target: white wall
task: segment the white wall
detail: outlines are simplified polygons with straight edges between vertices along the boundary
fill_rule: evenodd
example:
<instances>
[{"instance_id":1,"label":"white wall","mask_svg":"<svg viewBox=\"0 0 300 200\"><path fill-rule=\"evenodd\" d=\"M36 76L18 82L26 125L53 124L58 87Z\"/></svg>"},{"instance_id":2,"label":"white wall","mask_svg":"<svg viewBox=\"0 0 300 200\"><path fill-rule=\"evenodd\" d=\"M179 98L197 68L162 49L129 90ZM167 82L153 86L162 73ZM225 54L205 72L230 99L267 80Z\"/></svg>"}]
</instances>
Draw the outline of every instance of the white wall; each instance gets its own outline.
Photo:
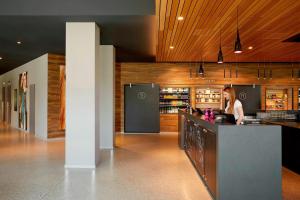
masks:
<instances>
[{"instance_id":1,"label":"white wall","mask_svg":"<svg viewBox=\"0 0 300 200\"><path fill-rule=\"evenodd\" d=\"M100 111L99 109L100 117L100 149L111 149L114 147L115 129L115 100L114 102L115 96L115 83L114 85L115 79L115 50L114 46L110 45L100 45L100 56L101 60L99 77L100 75Z\"/></svg>"},{"instance_id":2,"label":"white wall","mask_svg":"<svg viewBox=\"0 0 300 200\"><path fill-rule=\"evenodd\" d=\"M100 50L101 52L100 45L100 29L96 24L95 37L95 72L94 76L95 80L95 153L96 151L95 157L95 161L97 165L100 161L99 153L100 141L100 112L99 112L101 108L100 107L100 93L101 77L99 76L101 63L101 59Z\"/></svg>"},{"instance_id":3,"label":"white wall","mask_svg":"<svg viewBox=\"0 0 300 200\"><path fill-rule=\"evenodd\" d=\"M6 86L9 80L11 83L11 109L12 107L11 116L11 126L17 128L18 128L18 112L14 110L14 104L13 106L14 98L14 89L18 89L19 94L19 75L23 72L28 71L28 93L27 95L28 121L30 117L29 109L30 111L29 104L29 96L30 92L29 89L31 84L35 84L35 135L40 138L47 139L47 122L48 88L48 54L46 54L29 62L19 67L0 76L0 83L6 82ZM30 128L28 126L28 131Z\"/></svg>"},{"instance_id":4,"label":"white wall","mask_svg":"<svg viewBox=\"0 0 300 200\"><path fill-rule=\"evenodd\" d=\"M99 142L96 128L100 125L96 123L97 113L96 115L98 106L96 100L98 97L99 99L96 84L97 81L96 76L97 68L99 61L99 50L100 32L98 26L94 23L88 23L68 22L66 25L66 128L65 149L66 153L65 168L95 168L98 160L98 156Z\"/></svg>"}]
</instances>

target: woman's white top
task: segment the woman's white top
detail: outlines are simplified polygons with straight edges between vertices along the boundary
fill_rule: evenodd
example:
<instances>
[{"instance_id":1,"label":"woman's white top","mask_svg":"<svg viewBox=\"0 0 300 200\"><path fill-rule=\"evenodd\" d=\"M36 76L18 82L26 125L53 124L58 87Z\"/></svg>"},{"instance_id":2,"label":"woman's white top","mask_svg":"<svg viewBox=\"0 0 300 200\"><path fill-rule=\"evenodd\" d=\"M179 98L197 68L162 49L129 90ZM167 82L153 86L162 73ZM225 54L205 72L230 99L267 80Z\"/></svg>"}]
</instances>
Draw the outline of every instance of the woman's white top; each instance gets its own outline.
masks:
<instances>
[{"instance_id":1,"label":"woman's white top","mask_svg":"<svg viewBox=\"0 0 300 200\"><path fill-rule=\"evenodd\" d=\"M234 110L233 108L234 113L233 113L236 120L239 118L238 108L243 106L242 105L242 104L237 98L234 103ZM228 100L227 105L225 109L225 113L229 113L228 112L230 106L229 102L230 103Z\"/></svg>"}]
</instances>

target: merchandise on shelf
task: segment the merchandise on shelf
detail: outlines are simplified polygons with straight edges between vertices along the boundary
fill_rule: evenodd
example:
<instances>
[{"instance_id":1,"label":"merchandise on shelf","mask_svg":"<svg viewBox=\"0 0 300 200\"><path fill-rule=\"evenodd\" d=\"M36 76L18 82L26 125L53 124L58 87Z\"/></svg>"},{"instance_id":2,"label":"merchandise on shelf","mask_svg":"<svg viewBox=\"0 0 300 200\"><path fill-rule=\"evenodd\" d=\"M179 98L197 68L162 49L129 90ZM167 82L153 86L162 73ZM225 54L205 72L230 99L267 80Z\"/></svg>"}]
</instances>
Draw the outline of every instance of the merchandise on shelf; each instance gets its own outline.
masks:
<instances>
[{"instance_id":1,"label":"merchandise on shelf","mask_svg":"<svg viewBox=\"0 0 300 200\"><path fill-rule=\"evenodd\" d=\"M209 89L201 88L197 88L196 91L196 99L195 97L196 104L196 108L200 108L202 109L206 108L221 109L222 107L222 89L214 88Z\"/></svg>"},{"instance_id":2,"label":"merchandise on shelf","mask_svg":"<svg viewBox=\"0 0 300 200\"><path fill-rule=\"evenodd\" d=\"M300 87L298 90L298 110L300 110Z\"/></svg>"},{"instance_id":3,"label":"merchandise on shelf","mask_svg":"<svg viewBox=\"0 0 300 200\"><path fill-rule=\"evenodd\" d=\"M266 92L266 110L288 110L288 98L287 89L267 89Z\"/></svg>"},{"instance_id":4,"label":"merchandise on shelf","mask_svg":"<svg viewBox=\"0 0 300 200\"><path fill-rule=\"evenodd\" d=\"M189 88L161 88L160 93L160 113L164 114L171 113L178 113L178 109L181 109L186 108L190 106L190 92Z\"/></svg>"}]
</instances>

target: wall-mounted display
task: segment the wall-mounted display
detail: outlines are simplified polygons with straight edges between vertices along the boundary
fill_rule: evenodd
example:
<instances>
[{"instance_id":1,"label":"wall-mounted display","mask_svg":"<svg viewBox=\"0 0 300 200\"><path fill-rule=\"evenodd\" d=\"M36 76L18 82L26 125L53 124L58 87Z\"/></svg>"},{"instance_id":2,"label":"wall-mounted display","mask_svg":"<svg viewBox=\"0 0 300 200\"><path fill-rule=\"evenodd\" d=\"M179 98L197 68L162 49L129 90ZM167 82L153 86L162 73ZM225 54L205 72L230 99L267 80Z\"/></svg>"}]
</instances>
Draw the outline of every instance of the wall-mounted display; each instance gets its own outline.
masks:
<instances>
[{"instance_id":1,"label":"wall-mounted display","mask_svg":"<svg viewBox=\"0 0 300 200\"><path fill-rule=\"evenodd\" d=\"M178 109L181 109L186 108L190 106L190 89L188 88L161 88L160 91L160 113L163 114L174 113L178 113Z\"/></svg>"},{"instance_id":2,"label":"wall-mounted display","mask_svg":"<svg viewBox=\"0 0 300 200\"><path fill-rule=\"evenodd\" d=\"M28 85L27 72L24 72L19 75L19 109L18 113L19 123L19 128L26 130L27 130L28 115L27 112L27 97Z\"/></svg>"},{"instance_id":3,"label":"wall-mounted display","mask_svg":"<svg viewBox=\"0 0 300 200\"><path fill-rule=\"evenodd\" d=\"M218 109L222 109L223 102L222 97L222 89L220 88L196 88L196 99L195 97L196 104L196 108L204 109L207 108Z\"/></svg>"},{"instance_id":4,"label":"wall-mounted display","mask_svg":"<svg viewBox=\"0 0 300 200\"><path fill-rule=\"evenodd\" d=\"M288 110L288 89L266 89L266 110Z\"/></svg>"},{"instance_id":5,"label":"wall-mounted display","mask_svg":"<svg viewBox=\"0 0 300 200\"><path fill-rule=\"evenodd\" d=\"M14 103L14 111L17 111L17 89L14 89L14 101L13 99Z\"/></svg>"}]
</instances>

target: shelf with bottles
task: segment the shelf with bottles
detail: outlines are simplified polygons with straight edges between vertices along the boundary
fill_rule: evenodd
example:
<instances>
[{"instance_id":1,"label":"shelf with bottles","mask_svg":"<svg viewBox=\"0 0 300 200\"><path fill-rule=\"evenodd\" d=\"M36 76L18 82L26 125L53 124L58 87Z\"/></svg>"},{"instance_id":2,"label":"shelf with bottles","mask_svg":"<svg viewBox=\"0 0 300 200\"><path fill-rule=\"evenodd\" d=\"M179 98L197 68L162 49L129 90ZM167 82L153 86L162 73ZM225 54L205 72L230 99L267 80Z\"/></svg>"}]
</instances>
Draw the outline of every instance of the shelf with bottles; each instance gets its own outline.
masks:
<instances>
[{"instance_id":1,"label":"shelf with bottles","mask_svg":"<svg viewBox=\"0 0 300 200\"><path fill-rule=\"evenodd\" d=\"M160 94L166 94L166 95L170 94L174 94L174 92L162 92L161 90ZM189 95L189 91L185 92L176 92L176 94L184 94Z\"/></svg>"},{"instance_id":2,"label":"shelf with bottles","mask_svg":"<svg viewBox=\"0 0 300 200\"><path fill-rule=\"evenodd\" d=\"M214 108L221 108L222 106L222 89L220 88L196 88L195 101L197 109L198 108L209 108L207 107Z\"/></svg>"},{"instance_id":3,"label":"shelf with bottles","mask_svg":"<svg viewBox=\"0 0 300 200\"><path fill-rule=\"evenodd\" d=\"M288 108L288 93L287 89L267 89L266 92L266 100L265 98L266 104L266 110L287 110Z\"/></svg>"},{"instance_id":4,"label":"shelf with bottles","mask_svg":"<svg viewBox=\"0 0 300 200\"><path fill-rule=\"evenodd\" d=\"M183 94L185 95L181 94L166 94L168 95L164 94L161 94L160 97L160 99L164 100L166 99L173 100L177 100L177 99L179 100L184 99L182 100L189 99L189 94Z\"/></svg>"},{"instance_id":5,"label":"shelf with bottles","mask_svg":"<svg viewBox=\"0 0 300 200\"><path fill-rule=\"evenodd\" d=\"M187 100L170 100L172 101L166 100L161 100L160 102L160 106L182 106L186 107L189 106L189 101Z\"/></svg>"},{"instance_id":6,"label":"shelf with bottles","mask_svg":"<svg viewBox=\"0 0 300 200\"><path fill-rule=\"evenodd\" d=\"M300 88L298 88L298 110L300 110Z\"/></svg>"},{"instance_id":7,"label":"shelf with bottles","mask_svg":"<svg viewBox=\"0 0 300 200\"><path fill-rule=\"evenodd\" d=\"M168 106L166 107L160 107L160 114L177 114L179 109L182 109L187 107L179 106Z\"/></svg>"},{"instance_id":8,"label":"shelf with bottles","mask_svg":"<svg viewBox=\"0 0 300 200\"><path fill-rule=\"evenodd\" d=\"M278 105L270 105L266 106L266 110L285 110L285 106L284 105L280 105L276 104Z\"/></svg>"},{"instance_id":9,"label":"shelf with bottles","mask_svg":"<svg viewBox=\"0 0 300 200\"><path fill-rule=\"evenodd\" d=\"M160 91L161 94L165 94L165 93L169 94L178 93L184 93L189 94L190 90L189 88L185 88L179 87L181 88L177 87L178 88L170 87L164 87L166 88L161 88Z\"/></svg>"},{"instance_id":10,"label":"shelf with bottles","mask_svg":"<svg viewBox=\"0 0 300 200\"><path fill-rule=\"evenodd\" d=\"M165 114L172 113L170 114L177 113L178 113L178 109L180 109L187 108L190 104L190 89L188 88L161 88L160 91L160 113Z\"/></svg>"}]
</instances>

